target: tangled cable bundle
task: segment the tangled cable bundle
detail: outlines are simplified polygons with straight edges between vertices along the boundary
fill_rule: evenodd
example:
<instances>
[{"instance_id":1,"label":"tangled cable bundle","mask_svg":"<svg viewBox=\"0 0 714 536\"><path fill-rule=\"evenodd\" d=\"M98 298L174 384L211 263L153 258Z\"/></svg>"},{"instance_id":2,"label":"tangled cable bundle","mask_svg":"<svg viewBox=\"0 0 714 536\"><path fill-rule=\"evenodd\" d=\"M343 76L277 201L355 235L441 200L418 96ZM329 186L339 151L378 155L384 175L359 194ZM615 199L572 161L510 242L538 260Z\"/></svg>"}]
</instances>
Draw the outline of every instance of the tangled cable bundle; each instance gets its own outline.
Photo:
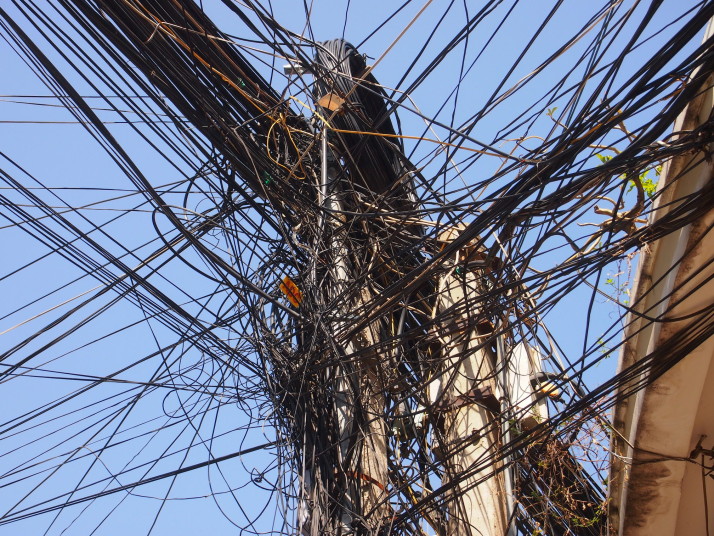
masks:
<instances>
[{"instance_id":1,"label":"tangled cable bundle","mask_svg":"<svg viewBox=\"0 0 714 536\"><path fill-rule=\"evenodd\" d=\"M332 40L320 44L317 48L315 59L315 93L319 98L317 103L324 102L339 141L340 152L348 159L353 183L360 185L368 196L379 195L389 190L396 181L405 179L405 167L396 153L403 153L403 147L394 130L385 101L386 94L367 67L364 59L351 44L343 40ZM361 132L381 134L385 136L363 136Z\"/></svg>"},{"instance_id":2,"label":"tangled cable bundle","mask_svg":"<svg viewBox=\"0 0 714 536\"><path fill-rule=\"evenodd\" d=\"M190 0L18 0L0 8L0 30L6 41L52 92L47 96L8 96L22 106L55 103L108 155L116 178L71 187L2 154L0 204L8 235L20 230L39 246L29 261L0 273L0 284L27 288L21 278L36 268L59 274L54 261L73 268L67 280L32 289L1 313L7 328L0 379L17 405L0 424L7 469L0 480L9 497L0 516L0 527L40 527L49 534L99 531L137 505L150 504L148 534L191 507L209 497L213 510L246 534L446 535L479 533L468 510L475 492L510 498L504 519L510 533L599 536L607 530L608 411L617 398L650 383L714 333L711 311L697 311L695 326L620 373L593 380L592 370L618 349L631 305L622 298L628 286L619 280L639 250L686 226L711 209L712 191L680 200L663 218L651 222L652 203L665 194L648 183L674 160L690 155L689 168L709 159L712 119L691 130L671 134L671 124L690 102L711 88L713 38L698 44L714 5L703 0L665 17L660 2L626 4L617 0L588 5L575 25L553 27L565 7L539 14L513 58L498 38L525 3L487 2L482 6L383 7L383 18L360 35L319 42L309 24L300 32L279 23L279 7L259 1L194 2ZM376 37L400 23L386 50L397 50L413 24L417 34L398 74L364 60ZM62 388L41 392L29 383L43 378ZM574 334L577 314L584 317L582 333ZM425 34L422 13L434 13ZM483 65L495 47L498 61ZM263 505L246 507L246 496ZM464 419L480 414L478 426Z\"/></svg>"}]
</instances>

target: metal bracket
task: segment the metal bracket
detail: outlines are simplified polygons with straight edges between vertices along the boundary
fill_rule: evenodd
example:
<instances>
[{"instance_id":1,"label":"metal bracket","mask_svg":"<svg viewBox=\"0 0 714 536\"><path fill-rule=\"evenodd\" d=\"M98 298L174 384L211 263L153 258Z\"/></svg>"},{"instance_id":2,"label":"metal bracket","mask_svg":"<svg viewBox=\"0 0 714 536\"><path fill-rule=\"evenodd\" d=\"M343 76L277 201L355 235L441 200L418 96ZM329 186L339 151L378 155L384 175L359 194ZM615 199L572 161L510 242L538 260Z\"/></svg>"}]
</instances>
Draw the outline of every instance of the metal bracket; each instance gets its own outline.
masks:
<instances>
[{"instance_id":1,"label":"metal bracket","mask_svg":"<svg viewBox=\"0 0 714 536\"><path fill-rule=\"evenodd\" d=\"M450 411L454 411L468 405L477 404L481 406L495 414L500 413L500 404L498 400L494 395L490 387L485 387L482 389L478 388L474 388L466 393L453 398L443 399L432 408L432 411L437 414L441 414Z\"/></svg>"}]
</instances>

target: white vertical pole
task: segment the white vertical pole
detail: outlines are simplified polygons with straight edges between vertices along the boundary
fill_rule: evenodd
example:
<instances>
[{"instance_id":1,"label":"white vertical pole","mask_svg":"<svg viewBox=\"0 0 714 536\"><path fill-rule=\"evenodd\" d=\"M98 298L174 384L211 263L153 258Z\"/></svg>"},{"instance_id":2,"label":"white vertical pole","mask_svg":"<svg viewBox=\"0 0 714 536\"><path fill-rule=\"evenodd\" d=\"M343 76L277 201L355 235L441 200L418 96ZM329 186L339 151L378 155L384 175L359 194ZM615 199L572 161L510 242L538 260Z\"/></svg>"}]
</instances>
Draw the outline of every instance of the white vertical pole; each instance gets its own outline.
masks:
<instances>
[{"instance_id":1,"label":"white vertical pole","mask_svg":"<svg viewBox=\"0 0 714 536\"><path fill-rule=\"evenodd\" d=\"M329 503L328 509L337 506L340 512L339 519L335 519L336 526L324 529L346 536L361 533L376 534L383 521L388 517L387 484L386 426L383 417L385 403L384 398L377 386L375 364L379 363L378 334L370 324L349 340L335 340L344 353L344 362L336 366L334 371L335 407L339 431L339 466L335 468L334 478L347 482L346 492L343 497L332 497L319 501L323 504ZM329 300L340 300L339 313L342 318L349 318L353 311L364 306L370 299L367 289L349 292L352 276L344 220L340 217L342 205L340 184L329 184L335 177L329 166L327 129L322 134L322 166L319 199L325 210L319 221L322 233L329 233L329 248L333 256L329 270ZM339 337L352 330L349 321L341 320L333 324L333 333ZM315 483L317 478L305 479Z\"/></svg>"},{"instance_id":2,"label":"white vertical pole","mask_svg":"<svg viewBox=\"0 0 714 536\"><path fill-rule=\"evenodd\" d=\"M443 444L438 446L445 467L444 484L453 485L447 500L449 518L447 526L447 535L505 536L507 524L504 484L501 475L491 474L494 468L491 460L499 442L498 426L497 381L494 377L495 357L490 347L481 345L487 335L479 332L479 312L475 307L475 298L482 292L481 271L465 270L460 274L455 274L456 262L440 281L436 312L444 315L441 324L442 372L431 385L431 397L443 419ZM480 465L484 466L483 470L474 470Z\"/></svg>"}]
</instances>

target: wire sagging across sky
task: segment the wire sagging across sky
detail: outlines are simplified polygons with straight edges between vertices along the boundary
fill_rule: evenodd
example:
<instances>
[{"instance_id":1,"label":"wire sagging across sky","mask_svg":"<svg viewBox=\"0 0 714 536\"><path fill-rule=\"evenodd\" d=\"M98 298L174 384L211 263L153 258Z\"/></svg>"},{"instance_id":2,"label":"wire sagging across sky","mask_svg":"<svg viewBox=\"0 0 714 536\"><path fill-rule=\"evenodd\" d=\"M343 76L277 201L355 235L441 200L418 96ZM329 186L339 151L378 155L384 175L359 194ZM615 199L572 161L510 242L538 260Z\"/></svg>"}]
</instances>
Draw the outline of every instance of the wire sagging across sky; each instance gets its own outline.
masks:
<instances>
[{"instance_id":1,"label":"wire sagging across sky","mask_svg":"<svg viewBox=\"0 0 714 536\"><path fill-rule=\"evenodd\" d=\"M0 153L0 227L12 251L0 274L8 298L1 312L0 382L9 407L1 421L0 533L109 534L119 530L161 535L210 516L216 531L256 534L476 534L465 497L491 484L512 498L503 517L510 534L601 535L607 524L608 416L617 390L655 368L661 375L712 333L711 311L697 311L698 327L619 374L596 374L623 342L630 268L638 251L700 217L712 205L711 192L683 200L662 219L649 222L661 168L682 154L704 155L711 141L711 121L692 131L671 133L674 118L711 85L712 43L700 39L714 11L712 2L559 2L546 8L513 1L379 5L372 16L357 4L286 6L254 1L124 0L15 1L0 8L2 44L33 78L34 91L1 90L0 105L11 112L0 128L71 128L76 141L32 134L38 162L15 142ZM487 423L457 437L458 415L472 407ZM55 164L42 161L54 145L61 148ZM466 374L463 368L477 362L489 365Z\"/></svg>"}]
</instances>

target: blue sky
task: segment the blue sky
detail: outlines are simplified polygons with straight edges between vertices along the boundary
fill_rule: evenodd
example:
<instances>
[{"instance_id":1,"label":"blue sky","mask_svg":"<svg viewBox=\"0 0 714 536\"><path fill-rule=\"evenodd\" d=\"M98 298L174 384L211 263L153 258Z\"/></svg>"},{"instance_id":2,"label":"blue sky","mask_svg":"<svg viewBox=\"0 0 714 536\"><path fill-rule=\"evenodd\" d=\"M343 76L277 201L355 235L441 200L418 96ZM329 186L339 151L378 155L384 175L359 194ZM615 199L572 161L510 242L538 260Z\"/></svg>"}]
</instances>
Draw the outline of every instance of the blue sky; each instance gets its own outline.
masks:
<instances>
[{"instance_id":1,"label":"blue sky","mask_svg":"<svg viewBox=\"0 0 714 536\"><path fill-rule=\"evenodd\" d=\"M512 138L534 135L523 143L531 149L556 126L542 112L503 140L498 132L532 106L539 111L546 103L540 99L573 64L595 37L589 33L542 72L538 68L599 9L599 2L566 1L538 35L535 30L552 8L549 2L502 2L411 94L400 114L403 134L443 139L449 134L439 126L428 132L422 116L459 127L477 112L486 110L472 132L472 138L506 152L519 151ZM68 213L66 218L132 267L160 244L155 228L166 229L112 159L57 100L34 98L52 94L2 39L0 53L4 73L0 82L0 138L6 158L0 167L52 205L87 206L83 211ZM199 353L178 347L150 358L122 374L122 379L139 382L173 359L185 370L174 390L159 391L142 398L141 407L122 422L108 419L115 395L121 399L127 385L107 384L63 406L79 413L63 416L50 412L50 422L7 439L0 469L48 455L46 444L58 445L49 454L57 461L65 451L93 458L99 445L85 429L92 422L98 439L116 426L140 437L106 455L90 469L92 478L101 479L127 465L155 459L164 453L178 452L159 461L151 475L174 469L188 443L206 441L189 452L185 465L205 460L209 448L218 455L274 440L270 407L243 401L218 402L220 397L194 398L185 387L216 379ZM378 30L383 21L396 9L396 2L315 1L308 19L300 2L274 2L274 19L297 34L312 34L317 41L343 36L361 48L379 81L388 88L407 88L479 7L475 2L413 2ZM279 504L266 488L276 476L274 451L253 454L178 478L151 534L236 534L237 526L257 517L255 531L281 530L274 517ZM0 261L0 290L3 299L0 345L4 351L81 301L80 294L92 295L101 283L7 221L0 221L5 254ZM50 369L83 374L105 375L175 340L175 335L154 321L142 322L148 311L126 301L102 310L115 296L107 294L87 310L98 316L42 353L37 362ZM160 504L170 479L133 490L136 495L119 495L64 511L53 524L51 514L0 527L0 534L91 534L148 534ZM151 183L166 192L166 198L182 207L189 166L177 159L164 159L137 134L147 129L132 130L116 113L98 111ZM561 302L544 320L568 354L576 357L612 323L618 309L600 297L587 342L583 335L591 289L584 285ZM74 391L80 383L26 376L2 384L0 403L18 414ZM7 507L36 485L40 486L28 504L65 492L87 466L69 463L44 481L45 473L0 490L0 503ZM191 309L190 298L211 294L214 284L174 261L153 278L159 288ZM503 161L494 157L472 162L462 151L438 183L447 192L473 186L498 171ZM650 38L620 67L621 80L650 57L672 30L659 30L685 10L682 3L672 0L665 3L647 30ZM433 143L404 141L413 161L428 175L446 161ZM228 35L246 36L246 28L218 2L205 1L205 9ZM42 38L37 40L84 96L97 94L68 67ZM13 360L42 347L54 338L51 330L18 352ZM612 358L588 376L594 384L610 375L615 366ZM503 101L484 109L494 94L502 95L523 80L531 80ZM140 469L101 484L120 485L141 477ZM211 203L209 196L191 192L192 211ZM629 34L624 30L604 56L614 58ZM7 185L2 191L11 203L30 205ZM430 39L429 47L399 85L417 51ZM258 54L281 72L285 59ZM37 35L11 5L6 7L31 35ZM224 382L251 382L248 370ZM514 61L533 37L534 45L517 65ZM583 66L572 71L567 85L579 81ZM287 80L277 73L273 83L282 92ZM190 419L181 414L179 400L193 411ZM47 4L45 13L60 25L64 24ZM300 100L305 98L297 86L287 91ZM639 19L645 6L634 7L633 23ZM98 108L107 108L101 99L89 100ZM459 81L460 65L471 66ZM553 263L559 252L538 262ZM40 212L28 205L27 210L37 218ZM256 428L242 429L251 418ZM97 253L78 245L91 258ZM195 428L201 431L197 439L190 439ZM503 28L495 29L508 12ZM267 65L257 66L268 77ZM636 121L649 121L646 113ZM166 433L152 434L163 426Z\"/></svg>"}]
</instances>

